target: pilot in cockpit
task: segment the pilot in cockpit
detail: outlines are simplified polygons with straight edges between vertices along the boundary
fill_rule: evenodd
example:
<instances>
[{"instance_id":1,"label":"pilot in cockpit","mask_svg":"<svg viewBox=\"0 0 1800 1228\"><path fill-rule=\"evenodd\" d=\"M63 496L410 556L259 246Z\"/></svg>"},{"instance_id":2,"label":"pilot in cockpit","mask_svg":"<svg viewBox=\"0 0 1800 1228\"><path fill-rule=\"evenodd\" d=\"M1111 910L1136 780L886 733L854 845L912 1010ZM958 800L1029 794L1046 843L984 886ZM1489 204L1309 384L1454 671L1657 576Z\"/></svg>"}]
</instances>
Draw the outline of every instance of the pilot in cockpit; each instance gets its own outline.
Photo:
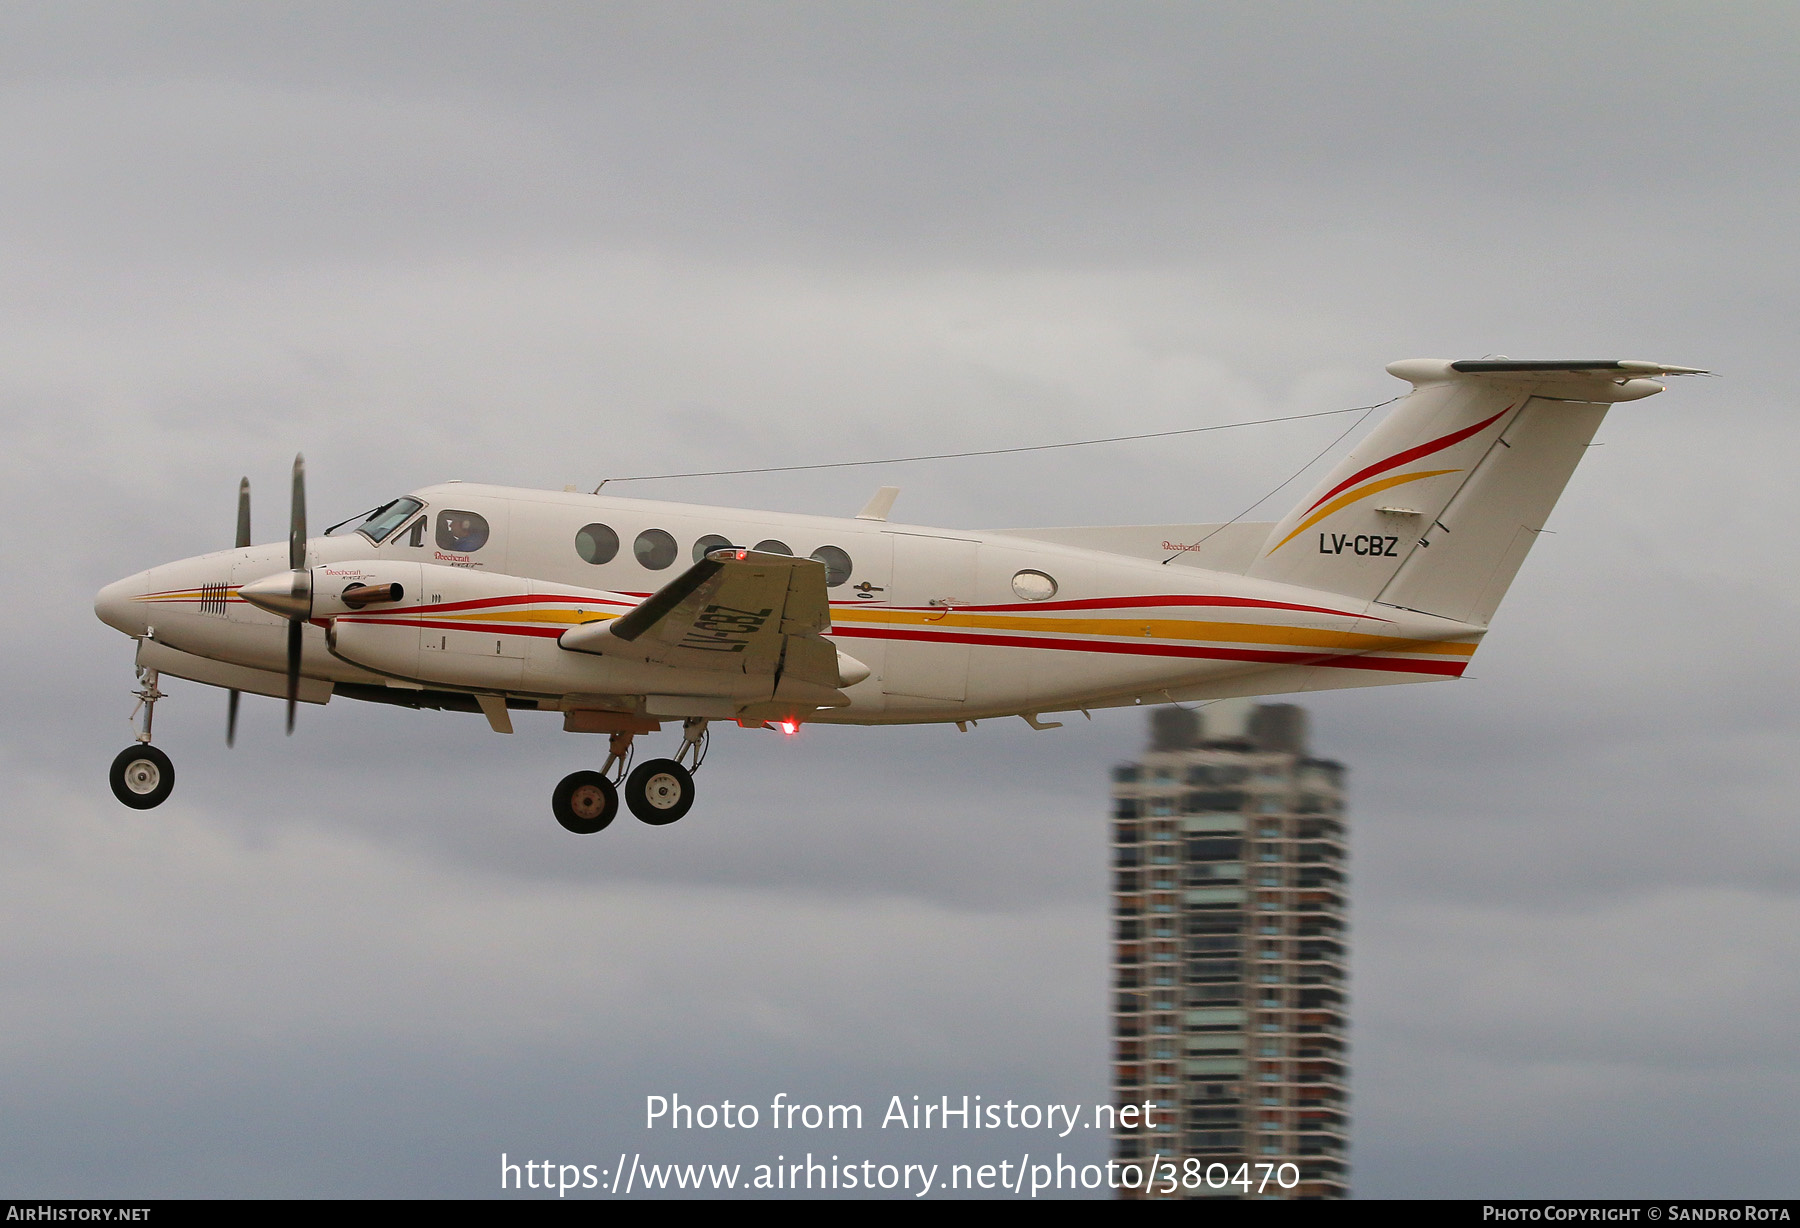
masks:
<instances>
[{"instance_id":1,"label":"pilot in cockpit","mask_svg":"<svg viewBox=\"0 0 1800 1228\"><path fill-rule=\"evenodd\" d=\"M479 549L485 542L488 535L485 524L480 518L465 512L447 512L440 528L439 537L450 550L466 553Z\"/></svg>"}]
</instances>

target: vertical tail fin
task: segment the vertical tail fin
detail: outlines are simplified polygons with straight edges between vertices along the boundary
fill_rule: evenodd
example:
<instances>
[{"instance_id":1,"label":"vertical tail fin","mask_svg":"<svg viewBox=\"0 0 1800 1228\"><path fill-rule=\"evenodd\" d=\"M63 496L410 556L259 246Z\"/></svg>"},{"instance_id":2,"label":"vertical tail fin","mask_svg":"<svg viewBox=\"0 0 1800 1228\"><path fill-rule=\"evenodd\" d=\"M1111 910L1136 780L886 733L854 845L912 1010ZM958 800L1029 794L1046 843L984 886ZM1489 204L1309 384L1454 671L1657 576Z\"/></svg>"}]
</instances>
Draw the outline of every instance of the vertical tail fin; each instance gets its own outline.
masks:
<instances>
[{"instance_id":1,"label":"vertical tail fin","mask_svg":"<svg viewBox=\"0 0 1800 1228\"><path fill-rule=\"evenodd\" d=\"M1650 376L1699 373L1697 369L1624 361L1407 360L1389 365L1389 372L1414 384L1414 391L1296 507L1276 525L1247 574L1479 624L1487 622L1612 402L1637 399L1663 390Z\"/></svg>"}]
</instances>

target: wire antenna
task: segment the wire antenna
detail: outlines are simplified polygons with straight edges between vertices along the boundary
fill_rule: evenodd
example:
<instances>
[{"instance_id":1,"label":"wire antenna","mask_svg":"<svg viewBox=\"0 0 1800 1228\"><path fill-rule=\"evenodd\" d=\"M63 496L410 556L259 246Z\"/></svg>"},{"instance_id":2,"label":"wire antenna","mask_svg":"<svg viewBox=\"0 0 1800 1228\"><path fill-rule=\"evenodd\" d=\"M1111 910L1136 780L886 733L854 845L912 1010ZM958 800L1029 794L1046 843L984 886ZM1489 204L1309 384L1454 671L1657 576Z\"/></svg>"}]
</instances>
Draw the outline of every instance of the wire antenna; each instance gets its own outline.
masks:
<instances>
[{"instance_id":1,"label":"wire antenna","mask_svg":"<svg viewBox=\"0 0 1800 1228\"><path fill-rule=\"evenodd\" d=\"M1362 415L1316 455L1282 482L1235 516L1217 527L1193 545L1197 546L1241 520L1298 478L1341 443L1363 423L1373 411L1399 400L1407 394L1403 393L1370 406L1330 412L1346 413L1362 411ZM1161 565L1167 565L1187 551L1178 551L1161 561Z\"/></svg>"},{"instance_id":2,"label":"wire antenna","mask_svg":"<svg viewBox=\"0 0 1800 1228\"><path fill-rule=\"evenodd\" d=\"M768 467L625 476L604 479L592 492L610 483L720 476L734 476L884 465L1056 450L1189 435L1311 419L1361 412L1366 413L1400 398L1396 397L1373 406L1349 408L1147 433L1033 445L850 461L814 463Z\"/></svg>"}]
</instances>

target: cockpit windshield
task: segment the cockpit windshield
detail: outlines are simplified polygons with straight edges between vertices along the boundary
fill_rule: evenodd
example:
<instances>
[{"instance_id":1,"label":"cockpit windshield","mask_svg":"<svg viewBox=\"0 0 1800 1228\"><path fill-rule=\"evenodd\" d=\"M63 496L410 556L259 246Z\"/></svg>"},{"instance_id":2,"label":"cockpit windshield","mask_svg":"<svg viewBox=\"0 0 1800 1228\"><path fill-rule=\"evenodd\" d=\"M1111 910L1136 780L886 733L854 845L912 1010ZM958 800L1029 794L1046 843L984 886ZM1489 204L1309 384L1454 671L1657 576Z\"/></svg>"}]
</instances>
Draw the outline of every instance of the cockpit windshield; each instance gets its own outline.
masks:
<instances>
[{"instance_id":1,"label":"cockpit windshield","mask_svg":"<svg viewBox=\"0 0 1800 1228\"><path fill-rule=\"evenodd\" d=\"M410 497L401 497L375 510L363 524L356 530L378 545L424 505L420 501Z\"/></svg>"}]
</instances>

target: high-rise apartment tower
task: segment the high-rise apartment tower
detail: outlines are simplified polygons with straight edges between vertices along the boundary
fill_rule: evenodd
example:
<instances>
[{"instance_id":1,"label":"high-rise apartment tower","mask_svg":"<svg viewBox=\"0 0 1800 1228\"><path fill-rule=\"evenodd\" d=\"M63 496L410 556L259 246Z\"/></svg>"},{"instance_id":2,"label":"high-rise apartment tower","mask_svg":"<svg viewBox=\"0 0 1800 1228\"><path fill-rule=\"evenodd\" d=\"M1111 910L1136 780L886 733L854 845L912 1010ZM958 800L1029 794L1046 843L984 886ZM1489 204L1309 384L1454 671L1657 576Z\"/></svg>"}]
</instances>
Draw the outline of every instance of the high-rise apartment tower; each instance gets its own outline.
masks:
<instances>
[{"instance_id":1,"label":"high-rise apartment tower","mask_svg":"<svg viewBox=\"0 0 1800 1228\"><path fill-rule=\"evenodd\" d=\"M1138 760L1114 768L1112 835L1114 926L1114 1091L1118 1104L1155 1104L1152 1128L1117 1132L1113 1144L1115 1157L1147 1171L1154 1156L1177 1181L1161 1181L1151 1192L1183 1197L1343 1197L1348 1193L1347 934L1342 765L1308 755L1306 711L1294 705L1225 701L1197 712L1169 706L1152 711L1151 744Z\"/></svg>"}]
</instances>

